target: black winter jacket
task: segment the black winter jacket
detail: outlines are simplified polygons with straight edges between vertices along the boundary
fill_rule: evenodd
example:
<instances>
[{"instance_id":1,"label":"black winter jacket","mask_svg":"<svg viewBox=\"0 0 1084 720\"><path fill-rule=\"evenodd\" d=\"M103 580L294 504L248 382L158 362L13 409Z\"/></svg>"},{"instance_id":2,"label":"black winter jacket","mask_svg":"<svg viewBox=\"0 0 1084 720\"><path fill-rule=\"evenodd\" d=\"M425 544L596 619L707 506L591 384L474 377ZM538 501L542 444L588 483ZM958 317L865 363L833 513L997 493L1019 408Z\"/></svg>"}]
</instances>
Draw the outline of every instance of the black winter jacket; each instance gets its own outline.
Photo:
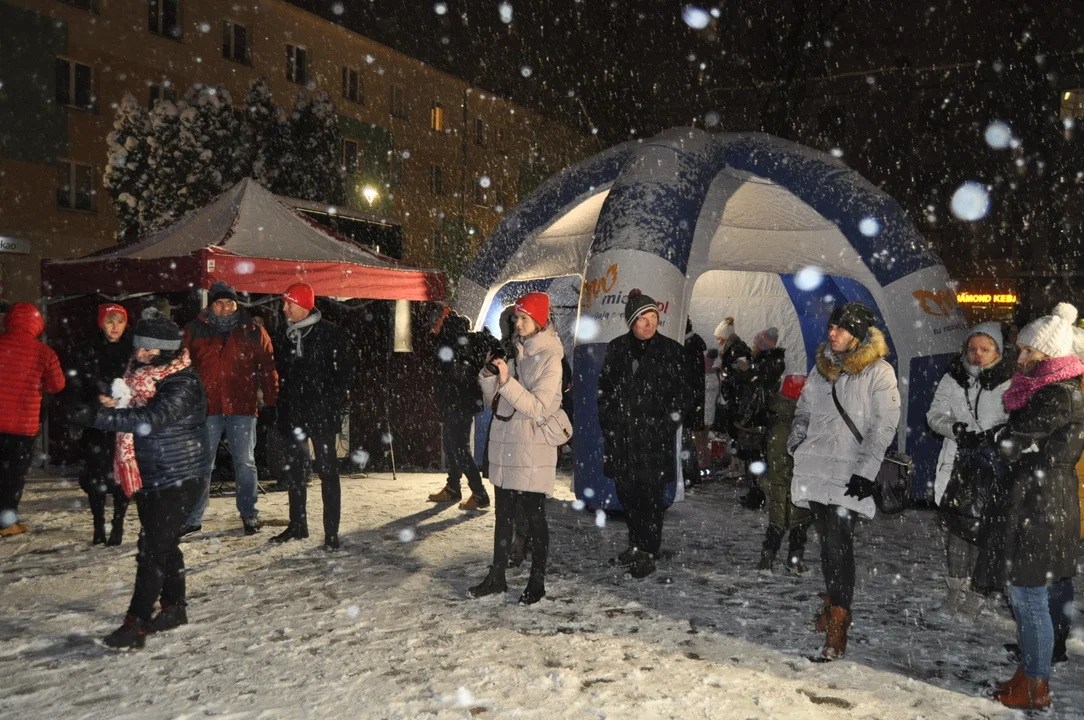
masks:
<instances>
[{"instance_id":1,"label":"black winter jacket","mask_svg":"<svg viewBox=\"0 0 1084 720\"><path fill-rule=\"evenodd\" d=\"M275 362L279 376L278 423L280 431L293 438L294 428L301 428L307 435L334 436L341 432L343 412L351 385L354 361L352 345L344 328L321 318L302 339L302 354L298 355L295 342L286 335L286 323L281 324L273 338Z\"/></svg>"},{"instance_id":2,"label":"black winter jacket","mask_svg":"<svg viewBox=\"0 0 1084 720\"><path fill-rule=\"evenodd\" d=\"M1023 587L1035 587L1075 575L1079 549L1080 509L1075 466L1084 450L1084 395L1081 391L1081 377L1049 384L1038 390L1024 408L1011 412L1005 430L998 437L1008 469L995 479L980 532L980 551L973 583L978 589L999 590L1006 582ZM1033 445L1038 451L1027 452Z\"/></svg>"},{"instance_id":3,"label":"black winter jacket","mask_svg":"<svg viewBox=\"0 0 1084 720\"><path fill-rule=\"evenodd\" d=\"M99 395L111 395L112 380L123 377L133 353L132 334L127 328L117 342L111 343L100 330L93 339L76 347L73 353L65 391L65 403L69 411L79 412L84 406L97 407ZM103 431L93 427L86 427L81 434L80 445L84 461L84 466L79 479L81 487L88 492L112 491L116 486L113 474L113 463L115 443L115 433Z\"/></svg>"},{"instance_id":4,"label":"black winter jacket","mask_svg":"<svg viewBox=\"0 0 1084 720\"><path fill-rule=\"evenodd\" d=\"M686 371L691 393L690 398L690 408L686 416L687 428L699 432L705 425L705 397L706 393L705 378L705 355L708 349L705 342L697 333L688 333L683 344L686 357Z\"/></svg>"},{"instance_id":5,"label":"black winter jacket","mask_svg":"<svg viewBox=\"0 0 1084 720\"><path fill-rule=\"evenodd\" d=\"M742 389L746 384L750 375L752 353L748 345L735 335L727 341L720 353L718 366L716 371L719 378L719 388L716 403L715 419L713 424L714 430L734 436L738 432L733 423L737 420ZM746 366L742 368L742 360L746 360Z\"/></svg>"},{"instance_id":6,"label":"black winter jacket","mask_svg":"<svg viewBox=\"0 0 1084 720\"><path fill-rule=\"evenodd\" d=\"M692 402L686 371L686 354L682 345L658 332L648 341L642 356L637 359L635 353L637 340L630 331L608 343L598 382L597 402L604 443L604 472L608 477L646 483L666 483L676 478L676 431Z\"/></svg>"},{"instance_id":7,"label":"black winter jacket","mask_svg":"<svg viewBox=\"0 0 1084 720\"><path fill-rule=\"evenodd\" d=\"M164 378L158 382L155 394L145 406L137 408L98 408L94 426L104 431L133 433L136 461L142 481L142 492L152 491L196 478L204 478L210 471L205 427L207 402L202 382L195 368L189 367Z\"/></svg>"},{"instance_id":8,"label":"black winter jacket","mask_svg":"<svg viewBox=\"0 0 1084 720\"><path fill-rule=\"evenodd\" d=\"M478 377L485 360L486 347L479 337L472 334L467 320L454 315L447 318L438 337L435 364L434 388L436 402L442 417L445 421L470 418L484 408Z\"/></svg>"}]
</instances>

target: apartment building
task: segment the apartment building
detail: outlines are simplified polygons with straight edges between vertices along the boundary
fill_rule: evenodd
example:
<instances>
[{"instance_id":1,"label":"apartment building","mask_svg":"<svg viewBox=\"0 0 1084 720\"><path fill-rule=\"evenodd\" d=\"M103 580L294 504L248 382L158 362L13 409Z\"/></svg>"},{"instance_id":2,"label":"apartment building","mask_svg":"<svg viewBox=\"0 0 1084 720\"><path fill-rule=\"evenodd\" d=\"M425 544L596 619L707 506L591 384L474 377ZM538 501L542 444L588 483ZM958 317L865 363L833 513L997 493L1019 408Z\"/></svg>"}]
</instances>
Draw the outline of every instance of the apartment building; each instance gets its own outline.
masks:
<instances>
[{"instance_id":1,"label":"apartment building","mask_svg":"<svg viewBox=\"0 0 1084 720\"><path fill-rule=\"evenodd\" d=\"M192 83L223 84L239 112L251 79L266 76L277 104L290 108L299 89L327 90L334 100L343 137L342 162L348 173L348 205L356 216L384 218L402 228L401 259L422 266L447 266L477 246L499 222L503 212L549 174L597 150L584 135L279 0L0 0L0 282L7 300L34 300L40 293L40 260L84 255L114 243L115 219L101 180L114 111L126 92L148 104L181 96Z\"/></svg>"}]
</instances>

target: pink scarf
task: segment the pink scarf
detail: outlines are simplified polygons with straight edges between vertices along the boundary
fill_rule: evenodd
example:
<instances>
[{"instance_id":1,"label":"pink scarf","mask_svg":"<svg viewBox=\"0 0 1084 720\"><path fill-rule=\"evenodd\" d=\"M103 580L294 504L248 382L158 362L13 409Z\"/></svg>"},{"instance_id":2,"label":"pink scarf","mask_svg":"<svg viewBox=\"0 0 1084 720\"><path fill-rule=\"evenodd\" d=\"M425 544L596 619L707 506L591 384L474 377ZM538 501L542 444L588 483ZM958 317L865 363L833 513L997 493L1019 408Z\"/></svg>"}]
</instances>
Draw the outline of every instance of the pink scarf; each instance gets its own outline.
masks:
<instances>
[{"instance_id":1,"label":"pink scarf","mask_svg":"<svg viewBox=\"0 0 1084 720\"><path fill-rule=\"evenodd\" d=\"M1075 354L1062 357L1048 359L1039 363L1032 373L1027 374L1017 371L1014 376L1010 388L1005 392L1003 401L1005 409L1011 412L1025 407L1030 401L1035 392L1048 385L1078 376L1084 375L1084 364Z\"/></svg>"},{"instance_id":2,"label":"pink scarf","mask_svg":"<svg viewBox=\"0 0 1084 720\"><path fill-rule=\"evenodd\" d=\"M125 382L131 389L133 393L128 407L144 407L155 394L159 381L191 365L191 361L187 349L183 349L180 355L170 363L164 366L142 365L137 367L131 362L124 377ZM142 481L135 458L133 433L116 433L116 445L114 466L115 478L129 498L142 487Z\"/></svg>"}]
</instances>

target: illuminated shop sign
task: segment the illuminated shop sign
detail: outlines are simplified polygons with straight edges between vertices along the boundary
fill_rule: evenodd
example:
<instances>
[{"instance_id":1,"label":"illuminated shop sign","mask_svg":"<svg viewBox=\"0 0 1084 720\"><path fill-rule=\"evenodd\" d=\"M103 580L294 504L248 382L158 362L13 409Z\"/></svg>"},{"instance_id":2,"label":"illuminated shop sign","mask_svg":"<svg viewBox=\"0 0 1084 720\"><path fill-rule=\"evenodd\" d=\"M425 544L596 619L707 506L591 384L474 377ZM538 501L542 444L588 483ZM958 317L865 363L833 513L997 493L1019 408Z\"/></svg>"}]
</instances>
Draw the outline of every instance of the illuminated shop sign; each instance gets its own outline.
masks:
<instances>
[{"instance_id":1,"label":"illuminated shop sign","mask_svg":"<svg viewBox=\"0 0 1084 720\"><path fill-rule=\"evenodd\" d=\"M971 293L966 292L957 294L957 303L962 304L1015 304L1017 301L1017 295L1010 293L993 294L983 293Z\"/></svg>"}]
</instances>

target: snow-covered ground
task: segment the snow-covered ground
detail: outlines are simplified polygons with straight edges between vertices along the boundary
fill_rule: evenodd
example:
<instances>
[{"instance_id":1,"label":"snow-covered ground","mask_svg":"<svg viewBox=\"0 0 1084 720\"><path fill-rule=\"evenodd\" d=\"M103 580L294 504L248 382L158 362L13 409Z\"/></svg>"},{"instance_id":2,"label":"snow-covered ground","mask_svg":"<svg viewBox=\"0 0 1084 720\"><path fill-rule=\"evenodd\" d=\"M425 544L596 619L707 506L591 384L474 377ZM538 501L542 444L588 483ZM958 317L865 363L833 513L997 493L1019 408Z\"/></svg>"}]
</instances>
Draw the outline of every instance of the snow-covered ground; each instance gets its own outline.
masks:
<instances>
[{"instance_id":1,"label":"snow-covered ground","mask_svg":"<svg viewBox=\"0 0 1084 720\"><path fill-rule=\"evenodd\" d=\"M270 526L258 537L243 537L232 497L213 498L201 536L183 545L188 571L190 625L148 639L146 650L124 654L108 651L95 641L121 620L132 587L137 519L130 512L125 544L118 548L92 547L85 498L74 484L55 478L32 478L21 508L32 531L0 543L0 717L41 718L300 718L522 717L527 718L1012 718L1013 713L984 698L990 682L1013 673L1001 644L1013 641L1012 622L999 606L972 625L944 619L933 612L941 593L941 547L933 513L917 511L863 525L858 546L859 582L847 660L828 664L810 663L823 638L811 630L821 585L816 571L805 577L763 576L754 571L767 515L739 509L736 485L722 481L697 490L668 513L660 572L641 582L624 577L604 561L624 548L625 526L615 518L599 528L594 513L572 510L566 482L549 506L552 542L547 598L532 608L514 604L526 580L527 569L512 571L506 597L468 600L465 589L484 575L491 550L492 512L466 514L454 506L432 506L425 496L441 487L440 475L382 475L344 479L343 550L323 552L318 519L307 542L269 546ZM1084 717L1084 646L1079 631L1070 642L1070 664L1057 666L1052 679L1057 718ZM286 494L275 492L260 499L263 520L286 523ZM309 489L310 518L320 518L318 484ZM816 540L811 538L809 558L817 558ZM1084 583L1077 581L1078 609Z\"/></svg>"}]
</instances>

